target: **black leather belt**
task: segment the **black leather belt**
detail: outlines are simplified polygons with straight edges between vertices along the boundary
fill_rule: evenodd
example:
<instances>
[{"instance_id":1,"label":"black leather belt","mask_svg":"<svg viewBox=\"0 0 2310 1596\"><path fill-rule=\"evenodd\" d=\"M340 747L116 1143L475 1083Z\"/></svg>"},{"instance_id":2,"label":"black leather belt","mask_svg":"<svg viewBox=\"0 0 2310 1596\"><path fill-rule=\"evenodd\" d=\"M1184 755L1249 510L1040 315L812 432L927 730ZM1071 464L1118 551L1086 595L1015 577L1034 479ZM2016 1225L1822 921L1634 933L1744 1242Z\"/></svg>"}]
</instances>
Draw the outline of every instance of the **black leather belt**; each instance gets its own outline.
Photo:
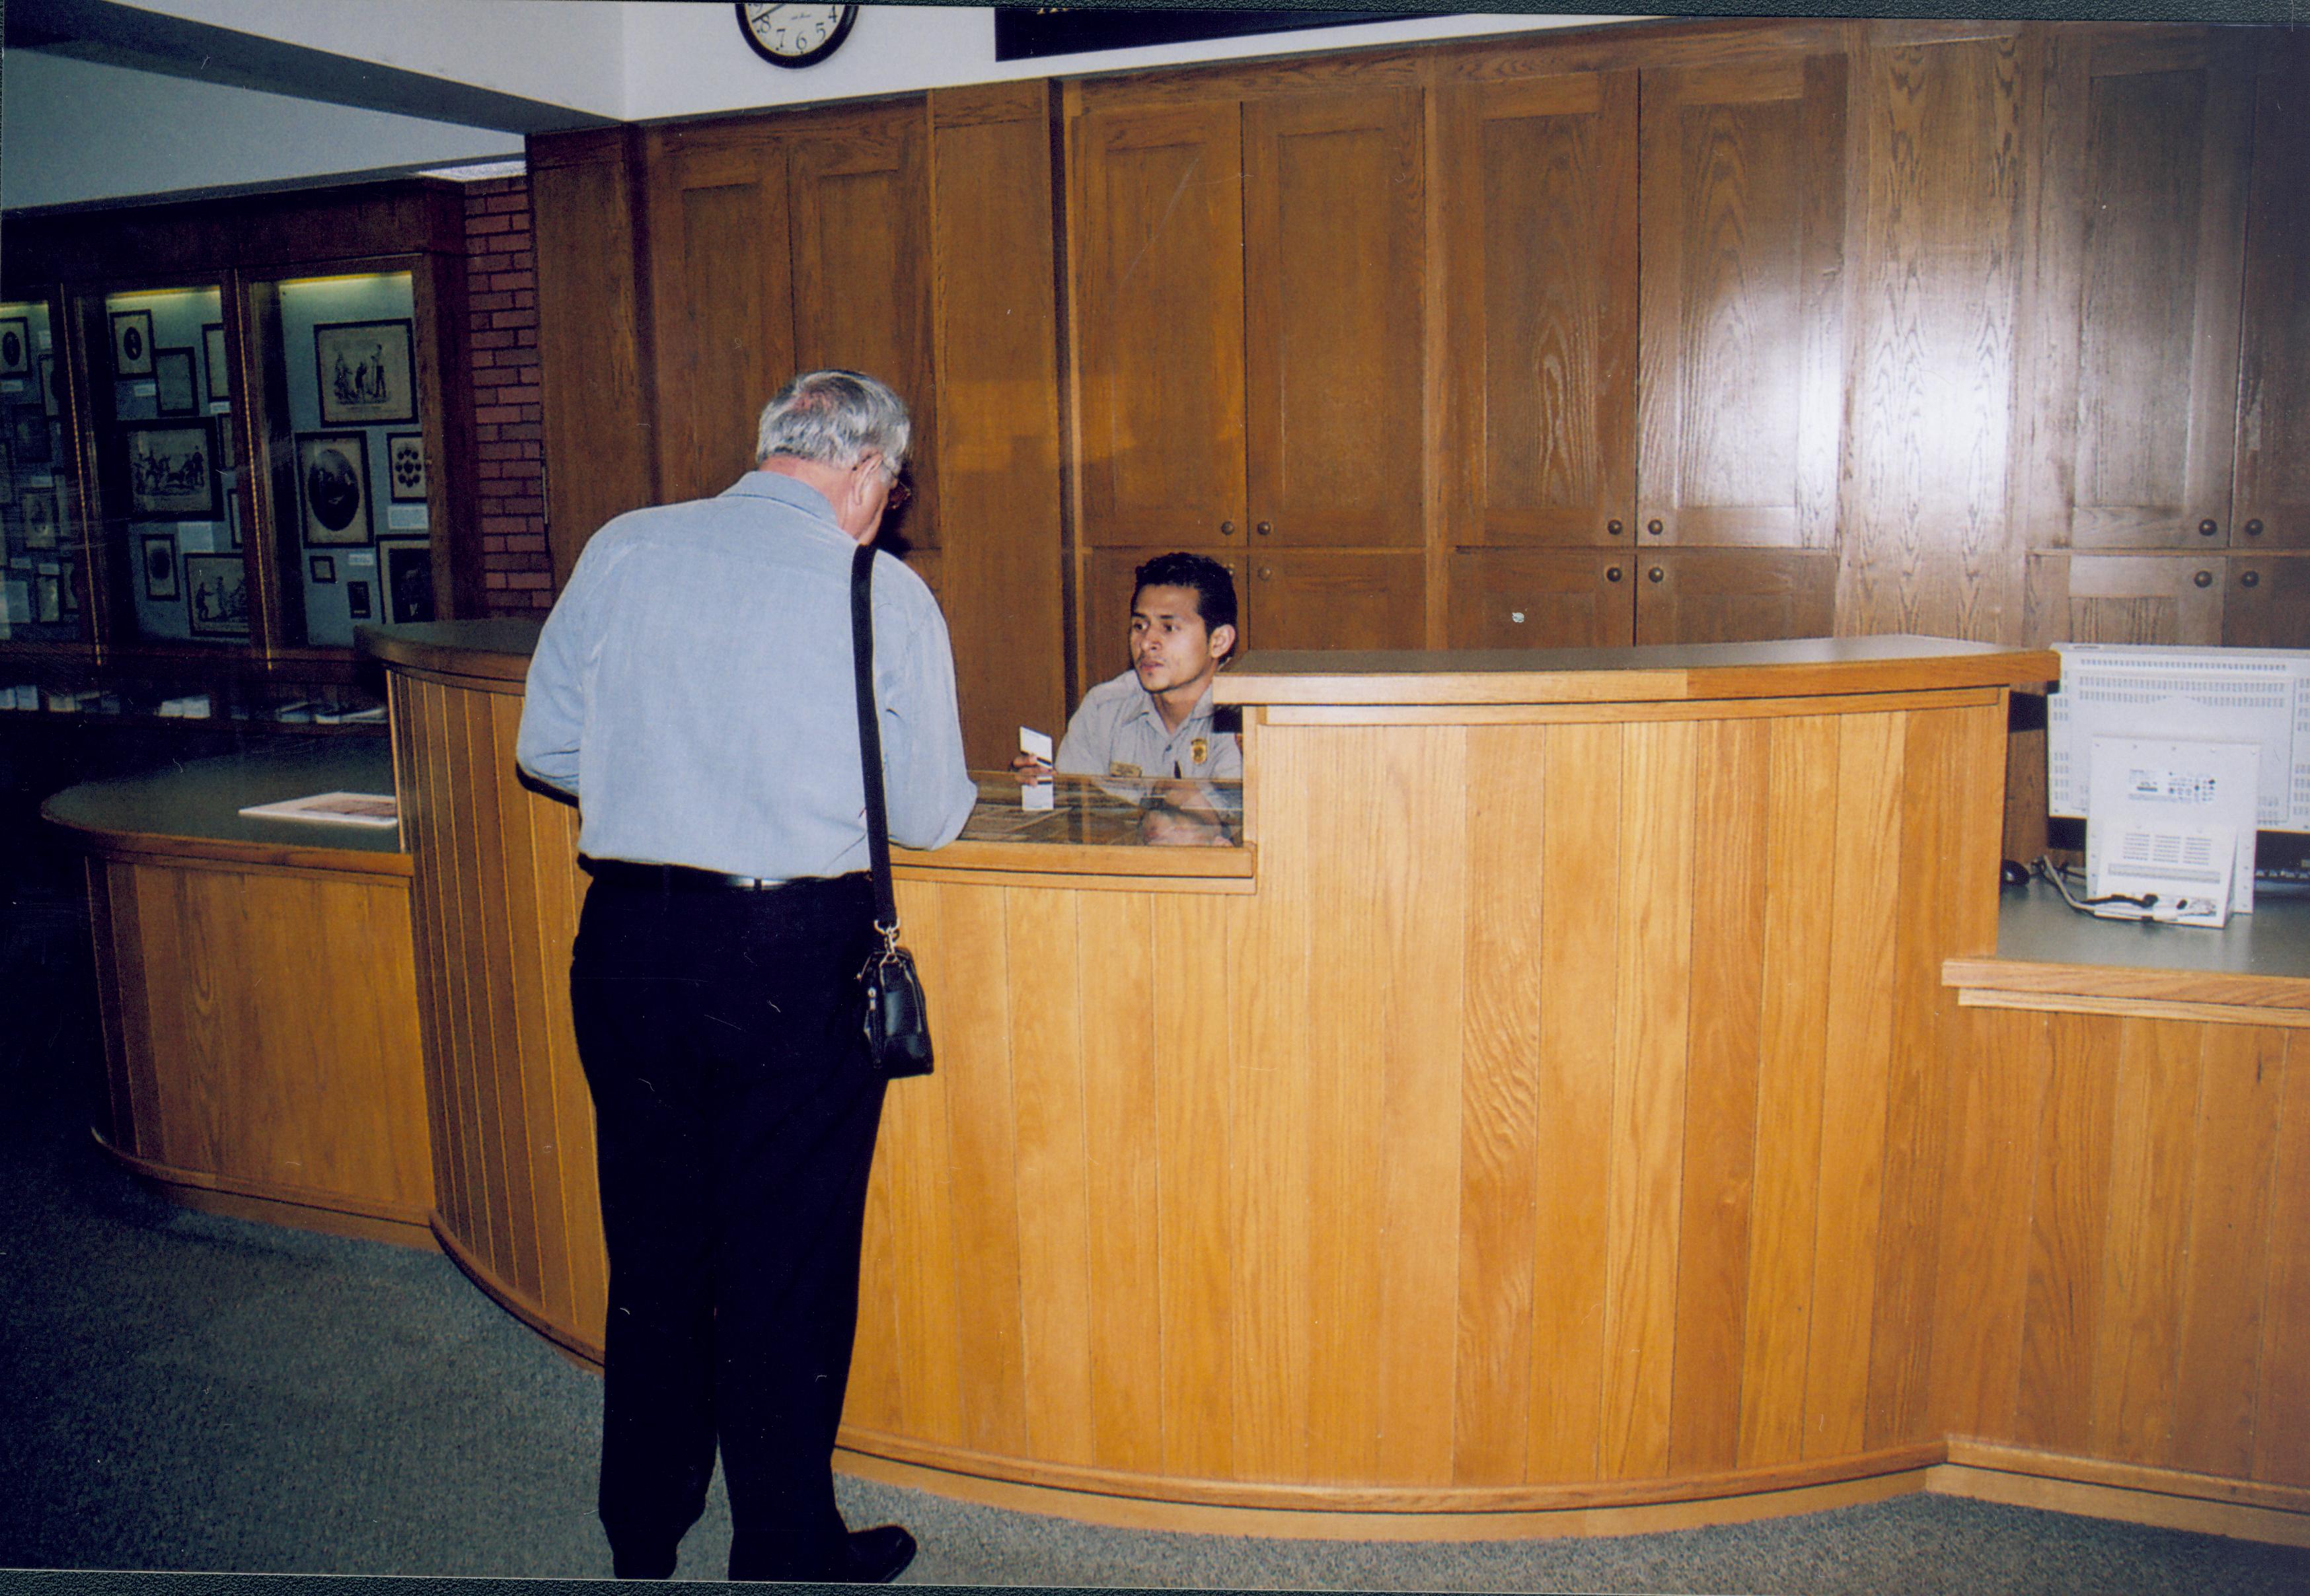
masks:
<instances>
[{"instance_id":1,"label":"black leather belt","mask_svg":"<svg viewBox=\"0 0 2310 1596\"><path fill-rule=\"evenodd\" d=\"M782 880L717 872L682 865L587 858L580 863L595 881L625 889L664 892L714 890L769 891L790 884Z\"/></svg>"}]
</instances>

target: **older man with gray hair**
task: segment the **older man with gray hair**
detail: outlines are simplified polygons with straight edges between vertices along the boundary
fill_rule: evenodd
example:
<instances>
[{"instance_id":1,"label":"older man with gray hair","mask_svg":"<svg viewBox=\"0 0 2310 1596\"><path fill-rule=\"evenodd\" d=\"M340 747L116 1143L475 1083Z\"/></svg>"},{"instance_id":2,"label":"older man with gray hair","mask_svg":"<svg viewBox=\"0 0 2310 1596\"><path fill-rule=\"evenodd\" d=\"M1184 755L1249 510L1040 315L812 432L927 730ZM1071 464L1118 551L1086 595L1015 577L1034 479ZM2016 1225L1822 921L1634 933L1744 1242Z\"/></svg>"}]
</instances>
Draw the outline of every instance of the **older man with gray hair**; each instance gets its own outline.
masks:
<instances>
[{"instance_id":1,"label":"older man with gray hair","mask_svg":"<svg viewBox=\"0 0 2310 1596\"><path fill-rule=\"evenodd\" d=\"M573 955L570 992L578 1046L595 1103L603 1218L610 1263L600 1511L619 1577L668 1577L682 1535L701 1514L718 1448L732 1509L731 1578L886 1583L911 1561L916 1544L900 1526L849 1532L835 1503L829 1466L854 1340L864 1197L884 1090L862 1042L859 975L874 938L848 604L853 555L876 536L905 461L910 423L898 395L859 373L821 370L794 378L761 412L756 469L716 498L621 515L590 541L543 630L529 673L517 754L524 771L578 801L582 862L591 877ZM890 835L908 846L939 847L959 834L976 796L963 763L949 635L929 589L895 558L876 555L873 587L873 657Z\"/></svg>"}]
</instances>

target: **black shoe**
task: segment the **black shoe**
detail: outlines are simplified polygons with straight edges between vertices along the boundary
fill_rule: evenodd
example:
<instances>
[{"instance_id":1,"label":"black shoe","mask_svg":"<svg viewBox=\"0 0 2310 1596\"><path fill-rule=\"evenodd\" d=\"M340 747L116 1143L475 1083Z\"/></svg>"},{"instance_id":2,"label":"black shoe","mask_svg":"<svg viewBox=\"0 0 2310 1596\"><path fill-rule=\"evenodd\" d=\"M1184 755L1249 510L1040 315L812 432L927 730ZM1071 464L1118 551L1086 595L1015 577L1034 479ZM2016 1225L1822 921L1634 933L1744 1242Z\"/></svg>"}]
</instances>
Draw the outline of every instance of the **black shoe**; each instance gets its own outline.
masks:
<instances>
[{"instance_id":1,"label":"black shoe","mask_svg":"<svg viewBox=\"0 0 2310 1596\"><path fill-rule=\"evenodd\" d=\"M888 1583L895 1580L914 1560L918 1548L913 1535L901 1525L893 1524L848 1532L840 1564L843 1571L828 1573L824 1577L833 1583Z\"/></svg>"}]
</instances>

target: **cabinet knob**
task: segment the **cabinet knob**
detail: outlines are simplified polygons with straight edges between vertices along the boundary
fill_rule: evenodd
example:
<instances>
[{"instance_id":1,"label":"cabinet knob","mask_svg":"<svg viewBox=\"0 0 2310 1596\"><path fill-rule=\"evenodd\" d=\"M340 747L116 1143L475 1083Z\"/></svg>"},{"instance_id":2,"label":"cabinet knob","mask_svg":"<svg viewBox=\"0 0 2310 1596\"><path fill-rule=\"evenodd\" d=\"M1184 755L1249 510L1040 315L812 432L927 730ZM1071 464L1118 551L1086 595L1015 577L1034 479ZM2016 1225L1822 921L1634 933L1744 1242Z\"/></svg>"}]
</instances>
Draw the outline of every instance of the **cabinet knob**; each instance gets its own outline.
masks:
<instances>
[{"instance_id":1,"label":"cabinet knob","mask_svg":"<svg viewBox=\"0 0 2310 1596\"><path fill-rule=\"evenodd\" d=\"M1608 535L1615 537L1622 535L1624 531L1624 523L1620 520L1616 518L1608 521L1607 527Z\"/></svg>"},{"instance_id":2,"label":"cabinet knob","mask_svg":"<svg viewBox=\"0 0 2310 1596\"><path fill-rule=\"evenodd\" d=\"M2201 521L2197 529L2201 536L2214 537L2219 531L2218 523L2210 517Z\"/></svg>"},{"instance_id":3,"label":"cabinet knob","mask_svg":"<svg viewBox=\"0 0 2310 1596\"><path fill-rule=\"evenodd\" d=\"M1608 568L1605 574L1608 581L1613 583L1618 583L1622 580L1622 568L1616 564Z\"/></svg>"},{"instance_id":4,"label":"cabinet knob","mask_svg":"<svg viewBox=\"0 0 2310 1596\"><path fill-rule=\"evenodd\" d=\"M1223 537L1232 536L1236 530L1236 525L1230 520L1223 520L1220 525L1219 531Z\"/></svg>"},{"instance_id":5,"label":"cabinet knob","mask_svg":"<svg viewBox=\"0 0 2310 1596\"><path fill-rule=\"evenodd\" d=\"M1665 574L1663 568L1656 566L1649 568L1646 574L1647 580L1655 584L1663 582Z\"/></svg>"},{"instance_id":6,"label":"cabinet knob","mask_svg":"<svg viewBox=\"0 0 2310 1596\"><path fill-rule=\"evenodd\" d=\"M2260 578L2258 571L2247 570L2241 577L2241 585L2249 589L2258 586Z\"/></svg>"},{"instance_id":7,"label":"cabinet knob","mask_svg":"<svg viewBox=\"0 0 2310 1596\"><path fill-rule=\"evenodd\" d=\"M2258 537L2262 534L2263 524L2259 518L2247 520L2244 527L2245 534L2249 537Z\"/></svg>"},{"instance_id":8,"label":"cabinet knob","mask_svg":"<svg viewBox=\"0 0 2310 1596\"><path fill-rule=\"evenodd\" d=\"M1257 576L1260 580L1264 581L1272 579L1272 568L1263 566L1257 568Z\"/></svg>"},{"instance_id":9,"label":"cabinet knob","mask_svg":"<svg viewBox=\"0 0 2310 1596\"><path fill-rule=\"evenodd\" d=\"M1652 518L1647 522L1646 531L1649 534L1657 537L1664 534L1664 523L1659 518Z\"/></svg>"},{"instance_id":10,"label":"cabinet knob","mask_svg":"<svg viewBox=\"0 0 2310 1596\"><path fill-rule=\"evenodd\" d=\"M1272 532L1272 525L1271 522L1264 520L1256 524L1255 530L1257 535L1264 536L1271 535Z\"/></svg>"},{"instance_id":11,"label":"cabinet knob","mask_svg":"<svg viewBox=\"0 0 2310 1596\"><path fill-rule=\"evenodd\" d=\"M2210 586L2213 580L2212 574L2207 570L2201 569L2195 573L2193 579L2194 585L2202 589Z\"/></svg>"}]
</instances>

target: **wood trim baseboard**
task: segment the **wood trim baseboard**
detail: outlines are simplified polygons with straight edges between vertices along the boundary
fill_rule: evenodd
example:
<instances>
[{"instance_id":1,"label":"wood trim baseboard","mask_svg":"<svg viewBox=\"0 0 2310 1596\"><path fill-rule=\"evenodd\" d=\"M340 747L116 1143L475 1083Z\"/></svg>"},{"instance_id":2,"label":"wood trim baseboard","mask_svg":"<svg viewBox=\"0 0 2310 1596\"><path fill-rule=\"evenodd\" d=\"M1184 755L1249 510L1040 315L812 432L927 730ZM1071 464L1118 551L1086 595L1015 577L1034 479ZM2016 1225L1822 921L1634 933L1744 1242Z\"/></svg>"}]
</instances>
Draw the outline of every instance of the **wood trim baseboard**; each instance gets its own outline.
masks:
<instances>
[{"instance_id":1,"label":"wood trim baseboard","mask_svg":"<svg viewBox=\"0 0 2310 1596\"><path fill-rule=\"evenodd\" d=\"M272 1212L270 1222L337 1234L353 1233L331 1227L343 1219L358 1219L389 1227L390 1233L411 1232L407 1245L428 1246L428 1211L421 1206L393 1203L327 1190L256 1181L176 1167L138 1156L116 1146L98 1128L91 1127L90 1137L102 1151L140 1177L169 1189L169 1194L192 1207L210 1206L213 1211L231 1211L191 1197L189 1193L204 1193L262 1205ZM325 1221L312 1218L322 1213L334 1218Z\"/></svg>"},{"instance_id":2,"label":"wood trim baseboard","mask_svg":"<svg viewBox=\"0 0 2310 1596\"><path fill-rule=\"evenodd\" d=\"M2279 1545L2310 1548L2310 1490L2133 1466L1953 1438L1949 1444L1950 1462L1925 1470L1925 1489L1934 1494Z\"/></svg>"},{"instance_id":3,"label":"wood trim baseboard","mask_svg":"<svg viewBox=\"0 0 2310 1596\"><path fill-rule=\"evenodd\" d=\"M604 1361L603 1346L550 1317L541 1306L499 1279L474 1253L465 1246L438 1210L430 1216L430 1230L439 1246L473 1283L501 1308L550 1342L573 1361L599 1373Z\"/></svg>"}]
</instances>

